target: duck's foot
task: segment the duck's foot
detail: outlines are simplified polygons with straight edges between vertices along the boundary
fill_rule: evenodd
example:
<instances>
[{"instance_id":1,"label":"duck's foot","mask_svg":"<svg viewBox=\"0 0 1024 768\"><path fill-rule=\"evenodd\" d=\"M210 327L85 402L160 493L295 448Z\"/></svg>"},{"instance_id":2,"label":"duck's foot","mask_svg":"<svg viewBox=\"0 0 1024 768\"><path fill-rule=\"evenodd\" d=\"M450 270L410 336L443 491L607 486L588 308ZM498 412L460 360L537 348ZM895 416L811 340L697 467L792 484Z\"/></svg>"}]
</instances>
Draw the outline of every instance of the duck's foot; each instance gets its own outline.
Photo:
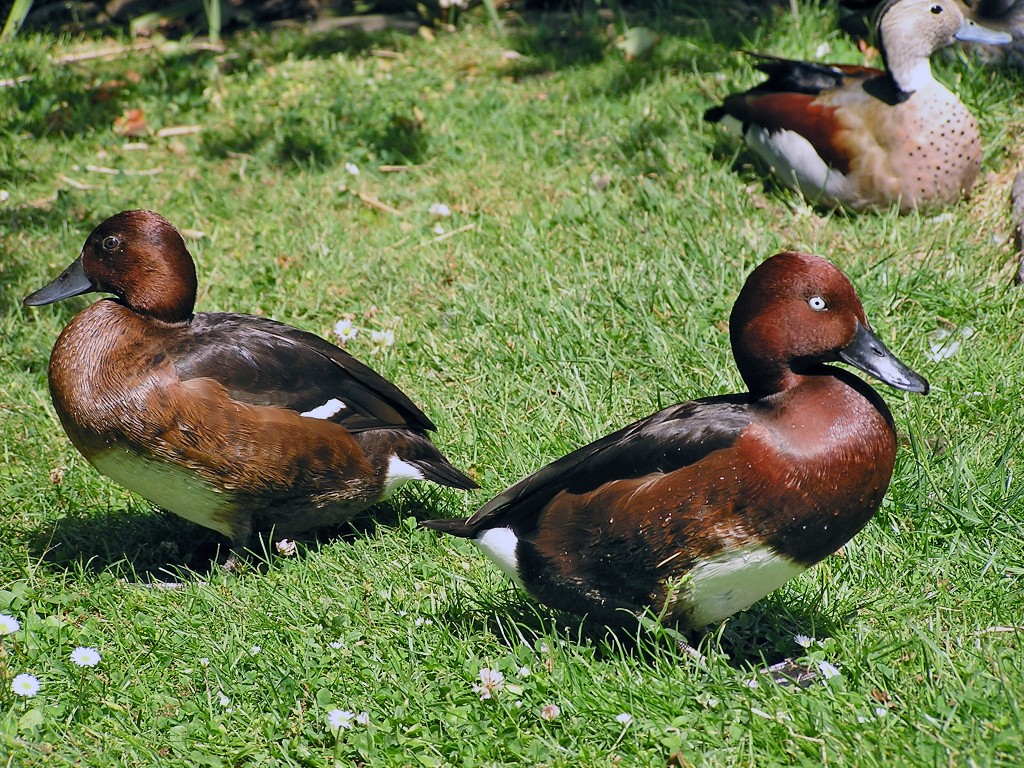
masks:
<instances>
[{"instance_id":1,"label":"duck's foot","mask_svg":"<svg viewBox=\"0 0 1024 768\"><path fill-rule=\"evenodd\" d=\"M707 659L699 650L691 645L681 637L677 637L676 642L678 650L684 655L695 661L700 667L707 667Z\"/></svg>"},{"instance_id":2,"label":"duck's foot","mask_svg":"<svg viewBox=\"0 0 1024 768\"><path fill-rule=\"evenodd\" d=\"M777 684L784 687L790 687L807 688L816 682L827 678L819 666L812 666L798 663L792 659L788 658L760 670L762 674L769 676Z\"/></svg>"},{"instance_id":3,"label":"duck's foot","mask_svg":"<svg viewBox=\"0 0 1024 768\"><path fill-rule=\"evenodd\" d=\"M246 551L244 547L233 545L228 551L227 555L222 559L218 557L217 564L221 569L230 574L236 574L243 570L248 560Z\"/></svg>"},{"instance_id":4,"label":"duck's foot","mask_svg":"<svg viewBox=\"0 0 1024 768\"><path fill-rule=\"evenodd\" d=\"M128 584L154 590L174 590L183 589L191 585L197 584L201 585L207 583L201 579L192 579L187 577L195 575L193 571L173 571L162 567L142 572L132 579L122 578L121 581Z\"/></svg>"}]
</instances>

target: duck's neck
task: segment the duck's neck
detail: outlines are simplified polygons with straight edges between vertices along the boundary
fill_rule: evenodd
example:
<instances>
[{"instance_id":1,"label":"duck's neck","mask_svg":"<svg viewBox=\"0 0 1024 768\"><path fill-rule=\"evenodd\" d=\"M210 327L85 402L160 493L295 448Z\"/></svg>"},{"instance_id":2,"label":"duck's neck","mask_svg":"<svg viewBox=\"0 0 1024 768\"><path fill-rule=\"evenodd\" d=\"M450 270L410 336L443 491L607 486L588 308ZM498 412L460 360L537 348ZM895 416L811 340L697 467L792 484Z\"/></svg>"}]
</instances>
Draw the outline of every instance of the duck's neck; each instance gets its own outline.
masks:
<instances>
[{"instance_id":1,"label":"duck's neck","mask_svg":"<svg viewBox=\"0 0 1024 768\"><path fill-rule=\"evenodd\" d=\"M898 91L904 94L909 95L930 85L935 82L932 72L929 58L918 54L894 53L886 52L885 61L888 72Z\"/></svg>"}]
</instances>

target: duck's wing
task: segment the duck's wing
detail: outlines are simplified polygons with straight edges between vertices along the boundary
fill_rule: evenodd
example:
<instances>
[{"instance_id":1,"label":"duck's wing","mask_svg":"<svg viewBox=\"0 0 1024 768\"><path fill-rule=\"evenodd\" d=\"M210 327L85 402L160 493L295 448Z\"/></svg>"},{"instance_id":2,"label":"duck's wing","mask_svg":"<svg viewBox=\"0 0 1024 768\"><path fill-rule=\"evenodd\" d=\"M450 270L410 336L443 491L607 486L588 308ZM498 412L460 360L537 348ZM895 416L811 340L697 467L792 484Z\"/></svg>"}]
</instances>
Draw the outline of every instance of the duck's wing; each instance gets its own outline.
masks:
<instances>
[{"instance_id":1,"label":"duck's wing","mask_svg":"<svg viewBox=\"0 0 1024 768\"><path fill-rule=\"evenodd\" d=\"M787 59L764 54L751 52L747 54L756 60L755 67L768 76L768 80L756 87L760 90L808 94L815 95L849 85L853 81L862 81L886 75L884 70L858 65L819 63Z\"/></svg>"},{"instance_id":2,"label":"duck's wing","mask_svg":"<svg viewBox=\"0 0 1024 768\"><path fill-rule=\"evenodd\" d=\"M472 537L486 528L507 525L515 529L530 528L541 512L554 497L563 492L579 495L591 492L612 481L668 473L698 462L712 452L731 446L753 420L743 396L727 396L684 403L670 407L606 436L559 459L500 493L466 520L426 520L425 526L466 537Z\"/></svg>"},{"instance_id":3,"label":"duck's wing","mask_svg":"<svg viewBox=\"0 0 1024 768\"><path fill-rule=\"evenodd\" d=\"M383 428L408 428L421 432L435 429L434 424L400 389L346 352L316 335L268 319L228 313L204 313L195 315L176 343L167 344L166 350L181 380L209 377L223 385L233 399L247 404L285 408L303 415L335 422L354 432Z\"/></svg>"},{"instance_id":4,"label":"duck's wing","mask_svg":"<svg viewBox=\"0 0 1024 768\"><path fill-rule=\"evenodd\" d=\"M851 162L850 150L843 144L844 127L839 113L844 95L883 88L891 79L881 70L853 65L836 65L797 61L751 53L758 59L757 68L769 76L768 80L747 91L728 96L721 105L708 110L705 114L707 121L718 122L728 116L740 122L745 135L749 127L754 126L773 135L783 131L793 132L807 140L824 163L844 174L849 173Z\"/></svg>"}]
</instances>

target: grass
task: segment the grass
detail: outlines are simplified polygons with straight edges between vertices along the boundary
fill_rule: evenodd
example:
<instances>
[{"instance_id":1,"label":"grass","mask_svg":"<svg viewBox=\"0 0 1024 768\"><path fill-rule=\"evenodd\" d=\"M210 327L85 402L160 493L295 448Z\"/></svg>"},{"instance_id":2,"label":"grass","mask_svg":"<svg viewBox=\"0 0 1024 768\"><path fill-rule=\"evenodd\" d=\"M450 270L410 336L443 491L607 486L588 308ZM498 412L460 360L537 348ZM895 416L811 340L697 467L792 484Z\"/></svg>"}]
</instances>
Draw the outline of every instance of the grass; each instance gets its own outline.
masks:
<instances>
[{"instance_id":1,"label":"grass","mask_svg":"<svg viewBox=\"0 0 1024 768\"><path fill-rule=\"evenodd\" d=\"M119 41L22 36L0 49L0 74L35 78L0 91L0 180L11 196L0 208L0 441L0 612L17 618L22 628L0 641L0 764L13 766L468 765L1020 765L1024 758L1024 665L1021 642L1024 543L1020 387L1022 299L1014 288L1007 194L1023 157L1021 72L936 57L937 74L956 87L983 125L985 168L972 199L940 214L826 215L765 182L744 151L700 117L713 101L758 79L738 47L806 57L827 41L832 60L861 61L854 45L834 30L832 6L801 4L799 16L732 3L659 3L626 16L663 36L650 60L626 63L601 30L558 16L530 17L498 39L482 9L463 15L459 32L407 37L396 33L307 35L291 30L236 36L223 55L179 44L69 65L52 65L51 57ZM680 656L666 632L622 638L530 603L469 545L415 529L416 518L463 515L544 462L672 401L739 389L725 322L741 282L756 263L783 247L822 253L840 264L857 286L876 331L934 386L927 399L886 391L903 444L890 490L877 518L844 550L705 637L706 669ZM267 556L236 577L209 566L221 542L216 535L158 510L98 475L73 449L55 419L46 388L47 353L60 330L91 298L27 310L20 300L73 260L91 227L112 213L130 207L154 208L187 230L200 275L199 309L259 313L326 335L345 312L363 329L348 347L406 390L440 426L437 443L483 485L476 495L414 488L360 524L300 545L297 557ZM750 682L761 666L791 654L836 664L842 675L802 692ZM134 577L159 568L196 573L180 591L144 589ZM928 358L935 331L974 329L955 354L938 362ZM140 108L150 132L142 140L116 134L114 120ZM370 723L332 733L326 721L332 708L368 713ZM472 690L484 668L502 671L505 688L485 702ZM32 699L13 696L10 680L27 671L43 684ZM69 658L77 645L99 650L99 666L78 669ZM393 328L395 346L374 355L369 332ZM199 133L160 137L160 128L200 125ZM795 644L796 633L822 640L805 651ZM435 201L449 205L451 217L430 216ZM539 716L546 703L561 708L553 721Z\"/></svg>"}]
</instances>

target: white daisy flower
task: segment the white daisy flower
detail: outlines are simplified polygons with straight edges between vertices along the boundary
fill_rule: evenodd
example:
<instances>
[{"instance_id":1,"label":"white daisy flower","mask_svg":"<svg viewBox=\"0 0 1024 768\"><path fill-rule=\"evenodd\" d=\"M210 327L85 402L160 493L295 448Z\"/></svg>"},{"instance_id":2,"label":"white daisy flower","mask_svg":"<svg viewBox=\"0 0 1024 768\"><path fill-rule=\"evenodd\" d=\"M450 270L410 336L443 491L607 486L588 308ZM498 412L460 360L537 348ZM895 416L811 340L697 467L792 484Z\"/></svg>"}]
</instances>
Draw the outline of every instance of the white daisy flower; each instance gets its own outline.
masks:
<instances>
[{"instance_id":1,"label":"white daisy flower","mask_svg":"<svg viewBox=\"0 0 1024 768\"><path fill-rule=\"evenodd\" d=\"M222 691L218 691L218 698L220 706L227 707L231 703L231 699Z\"/></svg>"},{"instance_id":2,"label":"white daisy flower","mask_svg":"<svg viewBox=\"0 0 1024 768\"><path fill-rule=\"evenodd\" d=\"M250 650L250 655L254 656L260 653L262 649L261 650L261 646L257 645L253 645Z\"/></svg>"},{"instance_id":3,"label":"white daisy flower","mask_svg":"<svg viewBox=\"0 0 1024 768\"><path fill-rule=\"evenodd\" d=\"M560 714L560 708L555 704L544 704L540 711L540 717L544 720L548 721L556 719Z\"/></svg>"},{"instance_id":4,"label":"white daisy flower","mask_svg":"<svg viewBox=\"0 0 1024 768\"><path fill-rule=\"evenodd\" d=\"M329 645L332 649L340 649L343 647L343 643L340 641L333 641L329 643Z\"/></svg>"},{"instance_id":5,"label":"white daisy flower","mask_svg":"<svg viewBox=\"0 0 1024 768\"><path fill-rule=\"evenodd\" d=\"M473 684L473 691L479 695L481 700L486 700L491 699L494 694L500 692L503 688L505 679L503 673L498 670L487 668L482 668L479 673L480 680L480 684Z\"/></svg>"},{"instance_id":6,"label":"white daisy flower","mask_svg":"<svg viewBox=\"0 0 1024 768\"><path fill-rule=\"evenodd\" d=\"M360 175L360 171L357 165L351 162L346 162L344 167L346 171L350 174L354 176Z\"/></svg>"},{"instance_id":7,"label":"white daisy flower","mask_svg":"<svg viewBox=\"0 0 1024 768\"><path fill-rule=\"evenodd\" d=\"M353 319L345 317L339 320L335 325L333 330L335 335L343 345L355 338L359 330L353 323Z\"/></svg>"},{"instance_id":8,"label":"white daisy flower","mask_svg":"<svg viewBox=\"0 0 1024 768\"><path fill-rule=\"evenodd\" d=\"M209 658L205 657L200 657L198 660L199 664L204 667L209 667L210 663L210 662Z\"/></svg>"},{"instance_id":9,"label":"white daisy flower","mask_svg":"<svg viewBox=\"0 0 1024 768\"><path fill-rule=\"evenodd\" d=\"M447 205L441 202L436 202L430 205L429 211L430 215L437 216L446 217L451 215L451 210Z\"/></svg>"},{"instance_id":10,"label":"white daisy flower","mask_svg":"<svg viewBox=\"0 0 1024 768\"><path fill-rule=\"evenodd\" d=\"M617 715L614 719L620 724L625 725L629 725L632 721L632 715L624 712Z\"/></svg>"},{"instance_id":11,"label":"white daisy flower","mask_svg":"<svg viewBox=\"0 0 1024 768\"><path fill-rule=\"evenodd\" d=\"M801 634L794 635L794 640L796 644L803 648L808 648L817 641L813 637L809 637Z\"/></svg>"},{"instance_id":12,"label":"white daisy flower","mask_svg":"<svg viewBox=\"0 0 1024 768\"><path fill-rule=\"evenodd\" d=\"M824 679L829 679L840 675L841 673L837 667L826 661L818 661L818 668Z\"/></svg>"},{"instance_id":13,"label":"white daisy flower","mask_svg":"<svg viewBox=\"0 0 1024 768\"><path fill-rule=\"evenodd\" d=\"M355 716L354 721L357 724L364 727L369 725L370 719L369 713L364 711L365 712L361 712Z\"/></svg>"},{"instance_id":14,"label":"white daisy flower","mask_svg":"<svg viewBox=\"0 0 1024 768\"><path fill-rule=\"evenodd\" d=\"M27 673L23 673L18 675L13 679L11 687L13 692L18 696L27 697L33 697L38 693L40 686L39 678Z\"/></svg>"},{"instance_id":15,"label":"white daisy flower","mask_svg":"<svg viewBox=\"0 0 1024 768\"><path fill-rule=\"evenodd\" d=\"M441 235L445 234L444 228L440 224L436 224L433 228L433 232L437 235Z\"/></svg>"},{"instance_id":16,"label":"white daisy flower","mask_svg":"<svg viewBox=\"0 0 1024 768\"><path fill-rule=\"evenodd\" d=\"M373 331L371 335L371 341L374 347L374 351L379 351L394 345L394 331L390 330L382 330L378 331Z\"/></svg>"},{"instance_id":17,"label":"white daisy flower","mask_svg":"<svg viewBox=\"0 0 1024 768\"><path fill-rule=\"evenodd\" d=\"M328 723L332 731L337 731L343 729L351 729L353 720L356 714L351 711L337 709L333 709L328 712Z\"/></svg>"},{"instance_id":18,"label":"white daisy flower","mask_svg":"<svg viewBox=\"0 0 1024 768\"><path fill-rule=\"evenodd\" d=\"M0 614L0 636L14 633L19 630L21 626L19 621L10 615L4 614Z\"/></svg>"},{"instance_id":19,"label":"white daisy flower","mask_svg":"<svg viewBox=\"0 0 1024 768\"><path fill-rule=\"evenodd\" d=\"M96 649L89 647L78 646L72 652L70 656L72 662L81 667L95 667L99 662L101 657L99 653Z\"/></svg>"}]
</instances>

